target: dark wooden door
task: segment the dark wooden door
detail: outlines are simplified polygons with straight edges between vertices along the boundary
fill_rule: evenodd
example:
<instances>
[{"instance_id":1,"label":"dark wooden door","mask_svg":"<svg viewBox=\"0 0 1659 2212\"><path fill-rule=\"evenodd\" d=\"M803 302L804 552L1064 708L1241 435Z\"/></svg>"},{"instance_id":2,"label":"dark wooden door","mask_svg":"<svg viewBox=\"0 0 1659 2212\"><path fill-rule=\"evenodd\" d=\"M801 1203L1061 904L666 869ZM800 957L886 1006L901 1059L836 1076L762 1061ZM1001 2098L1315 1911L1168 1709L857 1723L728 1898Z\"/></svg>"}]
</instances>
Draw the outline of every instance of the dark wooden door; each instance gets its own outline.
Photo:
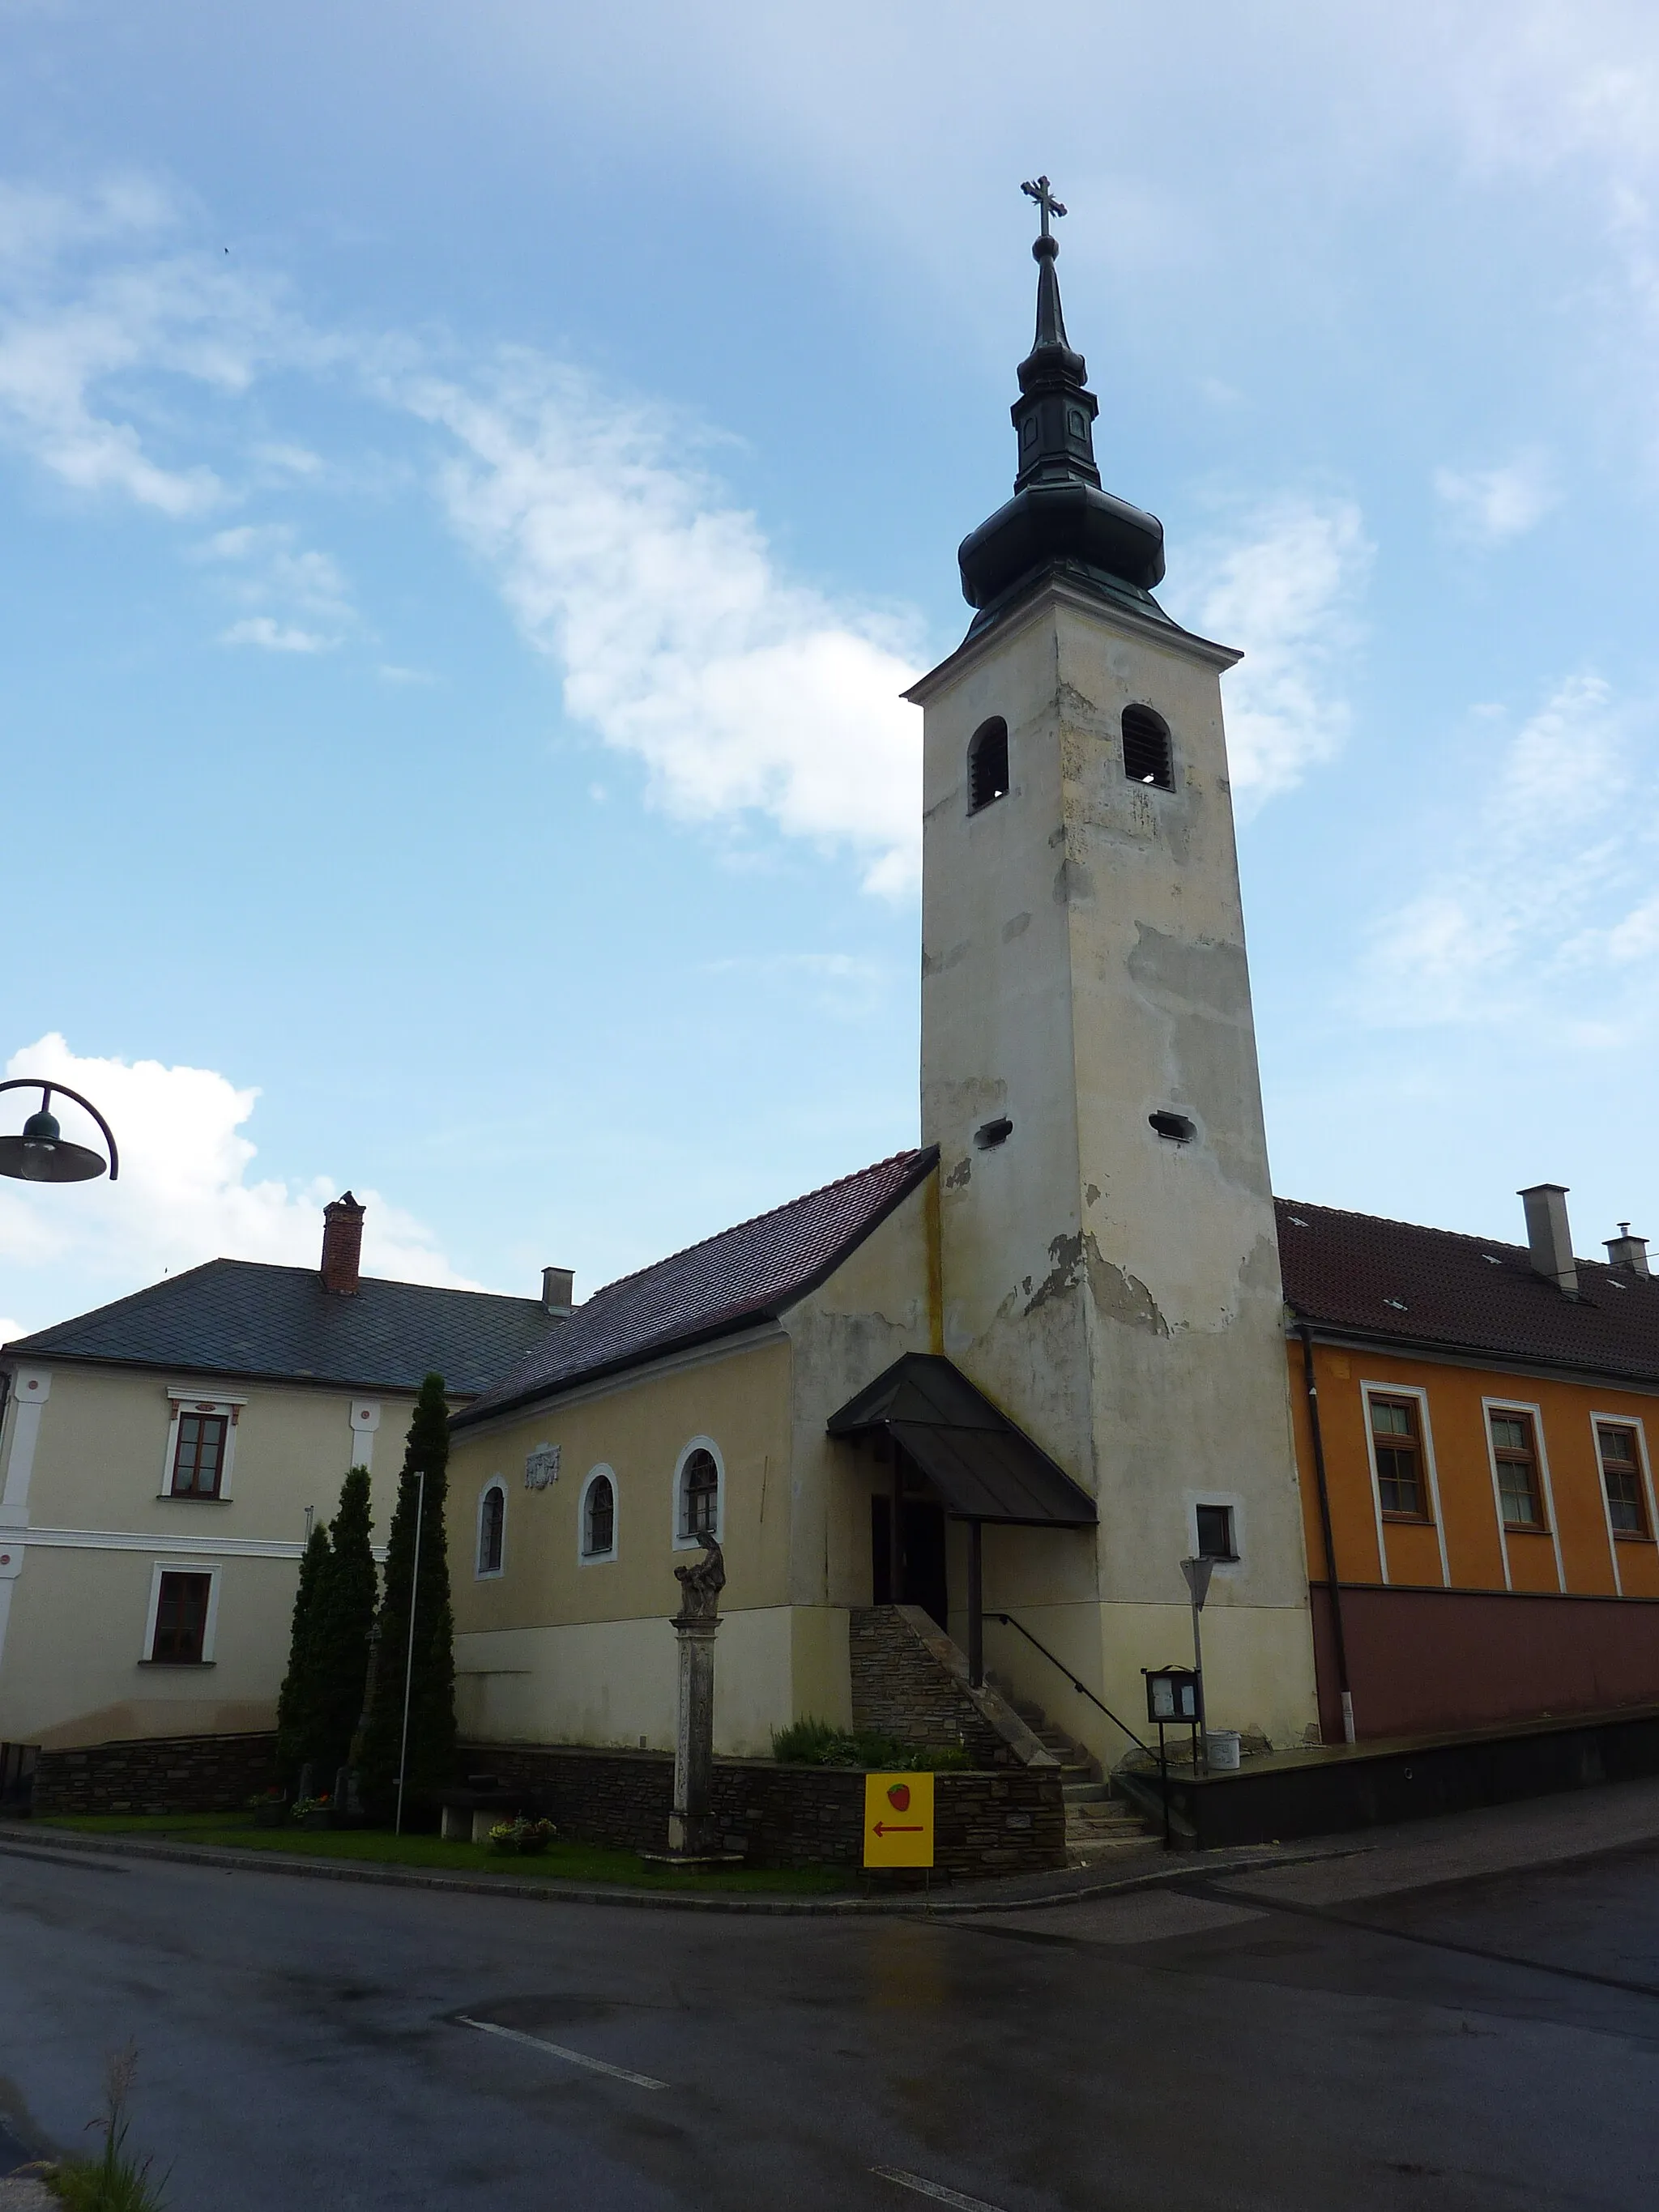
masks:
<instances>
[{"instance_id":1,"label":"dark wooden door","mask_svg":"<svg viewBox=\"0 0 1659 2212\"><path fill-rule=\"evenodd\" d=\"M941 1628L948 1627L948 1592L946 1574L945 1518L942 1506L927 1500L905 1499L902 1509L902 1588L895 1595L891 1586L891 1500L879 1493L872 1498L872 1601L878 1604L896 1601L921 1606Z\"/></svg>"}]
</instances>

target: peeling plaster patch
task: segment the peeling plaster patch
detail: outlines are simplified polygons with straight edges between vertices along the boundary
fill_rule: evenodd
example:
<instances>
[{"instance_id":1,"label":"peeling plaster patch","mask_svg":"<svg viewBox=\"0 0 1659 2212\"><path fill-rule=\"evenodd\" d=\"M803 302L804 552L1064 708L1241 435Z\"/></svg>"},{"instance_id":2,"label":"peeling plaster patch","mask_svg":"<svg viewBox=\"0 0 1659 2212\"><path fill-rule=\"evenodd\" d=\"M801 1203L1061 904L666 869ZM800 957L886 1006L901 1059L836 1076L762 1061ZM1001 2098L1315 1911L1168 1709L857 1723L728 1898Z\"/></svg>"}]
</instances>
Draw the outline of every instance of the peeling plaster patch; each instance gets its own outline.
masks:
<instances>
[{"instance_id":1,"label":"peeling plaster patch","mask_svg":"<svg viewBox=\"0 0 1659 2212\"><path fill-rule=\"evenodd\" d=\"M965 1186L971 1178L971 1164L969 1158L964 1157L956 1164L945 1178L945 1188L953 1189Z\"/></svg>"},{"instance_id":2,"label":"peeling plaster patch","mask_svg":"<svg viewBox=\"0 0 1659 2212\"><path fill-rule=\"evenodd\" d=\"M924 977L948 971L961 962L965 957L969 948L969 940L963 940L952 947L944 957L937 957L923 951L921 972Z\"/></svg>"},{"instance_id":3,"label":"peeling plaster patch","mask_svg":"<svg viewBox=\"0 0 1659 2212\"><path fill-rule=\"evenodd\" d=\"M1069 857L1062 861L1055 874L1052 896L1055 904L1064 905L1071 902L1080 903L1091 903L1097 895L1092 872L1080 860Z\"/></svg>"},{"instance_id":4,"label":"peeling plaster patch","mask_svg":"<svg viewBox=\"0 0 1659 2212\"><path fill-rule=\"evenodd\" d=\"M1091 1206L1097 1202L1101 1194L1099 1187L1091 1182L1085 1185L1085 1203Z\"/></svg>"},{"instance_id":5,"label":"peeling plaster patch","mask_svg":"<svg viewBox=\"0 0 1659 2212\"><path fill-rule=\"evenodd\" d=\"M1085 1236L1087 1280L1097 1308L1106 1318L1166 1337L1170 1334L1169 1325L1157 1306L1146 1285L1138 1279L1103 1260L1092 1232Z\"/></svg>"},{"instance_id":6,"label":"peeling plaster patch","mask_svg":"<svg viewBox=\"0 0 1659 2212\"><path fill-rule=\"evenodd\" d=\"M1245 1290L1266 1291L1282 1297L1279 1255L1275 1243L1264 1236L1259 1236L1240 1269L1239 1282Z\"/></svg>"},{"instance_id":7,"label":"peeling plaster patch","mask_svg":"<svg viewBox=\"0 0 1659 2212\"><path fill-rule=\"evenodd\" d=\"M1243 946L1213 940L1185 941L1158 930L1143 921L1137 923L1137 941L1127 963L1131 979L1155 1001L1180 1014L1198 1013L1246 1028L1250 1023L1250 1006L1246 957Z\"/></svg>"},{"instance_id":8,"label":"peeling plaster patch","mask_svg":"<svg viewBox=\"0 0 1659 2212\"><path fill-rule=\"evenodd\" d=\"M1001 933L1002 941L1006 944L1012 943L1024 933L1029 927L1032 917L1029 913L1022 912L1005 924Z\"/></svg>"},{"instance_id":9,"label":"peeling plaster patch","mask_svg":"<svg viewBox=\"0 0 1659 2212\"><path fill-rule=\"evenodd\" d=\"M1076 1287L1079 1279L1079 1265L1083 1255L1084 1237L1079 1233L1058 1237L1051 1242L1048 1249L1052 1265L1050 1272L1030 1298L1025 1310L1029 1316L1052 1299L1062 1296ZM1030 1278L1024 1285L1030 1292Z\"/></svg>"}]
</instances>

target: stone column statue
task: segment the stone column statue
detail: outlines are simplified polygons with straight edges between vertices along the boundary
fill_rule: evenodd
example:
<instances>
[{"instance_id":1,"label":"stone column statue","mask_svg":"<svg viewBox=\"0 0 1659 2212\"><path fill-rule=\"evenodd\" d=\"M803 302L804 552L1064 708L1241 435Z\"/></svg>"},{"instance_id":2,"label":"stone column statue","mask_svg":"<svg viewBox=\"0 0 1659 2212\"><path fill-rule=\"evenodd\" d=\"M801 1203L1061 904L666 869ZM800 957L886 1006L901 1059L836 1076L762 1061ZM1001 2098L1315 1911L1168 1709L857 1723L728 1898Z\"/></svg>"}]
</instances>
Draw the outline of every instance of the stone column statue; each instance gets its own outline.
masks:
<instances>
[{"instance_id":1,"label":"stone column statue","mask_svg":"<svg viewBox=\"0 0 1659 2212\"><path fill-rule=\"evenodd\" d=\"M678 1649L678 1700L673 1796L669 1835L670 1853L678 1856L718 1856L719 1843L712 1806L714 1703L714 1640L719 1626L718 1599L726 1580L721 1547L712 1533L698 1532L703 1557L674 1571L683 1591L680 1610L674 1618Z\"/></svg>"}]
</instances>

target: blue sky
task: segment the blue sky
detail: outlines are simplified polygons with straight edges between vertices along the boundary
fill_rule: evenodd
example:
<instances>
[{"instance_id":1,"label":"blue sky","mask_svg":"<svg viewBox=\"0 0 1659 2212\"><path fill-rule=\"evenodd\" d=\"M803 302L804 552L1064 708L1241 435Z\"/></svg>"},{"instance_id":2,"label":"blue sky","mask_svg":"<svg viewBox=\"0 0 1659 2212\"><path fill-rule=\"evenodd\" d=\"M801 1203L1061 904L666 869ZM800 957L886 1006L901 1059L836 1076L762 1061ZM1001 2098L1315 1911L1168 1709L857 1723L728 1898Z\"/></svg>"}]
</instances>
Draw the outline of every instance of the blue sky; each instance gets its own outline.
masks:
<instances>
[{"instance_id":1,"label":"blue sky","mask_svg":"<svg viewBox=\"0 0 1659 2212\"><path fill-rule=\"evenodd\" d=\"M574 1266L579 1291L915 1139L915 717L895 694L962 635L954 546L1007 492L1014 364L1029 343L1033 274L1020 179L1045 169L1068 204L1061 266L1070 333L1089 358L1105 481L1165 521L1170 611L1247 653L1226 686L1269 1134L1278 1188L1308 1199L1518 1237L1518 1183L1566 1182L1581 1251L1629 1218L1659 1235L1651 1121L1659 941L1659 17L1635 4L1105 4L1063 21L973 4L846 5L822 19L763 6L255 5L0 0L0 730L9 799L2 1057L93 1091L125 1142L119 1186L0 1193L0 1316L32 1328L215 1253L309 1260L322 1196L369 1194L368 1262L380 1271L530 1291L544 1261Z\"/></svg>"}]
</instances>

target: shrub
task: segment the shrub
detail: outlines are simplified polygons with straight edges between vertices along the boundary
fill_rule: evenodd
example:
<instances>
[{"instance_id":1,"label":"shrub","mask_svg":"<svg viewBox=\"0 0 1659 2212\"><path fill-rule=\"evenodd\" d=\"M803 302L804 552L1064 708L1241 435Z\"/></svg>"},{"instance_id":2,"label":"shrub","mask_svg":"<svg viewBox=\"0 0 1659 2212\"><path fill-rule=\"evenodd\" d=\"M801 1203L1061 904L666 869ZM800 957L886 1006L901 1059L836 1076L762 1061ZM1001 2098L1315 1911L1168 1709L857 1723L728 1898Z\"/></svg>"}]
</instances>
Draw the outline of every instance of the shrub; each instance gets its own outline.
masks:
<instances>
[{"instance_id":1,"label":"shrub","mask_svg":"<svg viewBox=\"0 0 1659 2212\"><path fill-rule=\"evenodd\" d=\"M920 1747L902 1745L879 1734L848 1730L809 1717L772 1733L773 1757L781 1763L888 1771L963 1771L972 1764L961 1746Z\"/></svg>"},{"instance_id":2,"label":"shrub","mask_svg":"<svg viewBox=\"0 0 1659 2212\"><path fill-rule=\"evenodd\" d=\"M521 1815L513 1820L492 1826L489 1834L489 1848L496 1853L538 1855L545 1851L557 1832L554 1824L546 1819L532 1820Z\"/></svg>"}]
</instances>

